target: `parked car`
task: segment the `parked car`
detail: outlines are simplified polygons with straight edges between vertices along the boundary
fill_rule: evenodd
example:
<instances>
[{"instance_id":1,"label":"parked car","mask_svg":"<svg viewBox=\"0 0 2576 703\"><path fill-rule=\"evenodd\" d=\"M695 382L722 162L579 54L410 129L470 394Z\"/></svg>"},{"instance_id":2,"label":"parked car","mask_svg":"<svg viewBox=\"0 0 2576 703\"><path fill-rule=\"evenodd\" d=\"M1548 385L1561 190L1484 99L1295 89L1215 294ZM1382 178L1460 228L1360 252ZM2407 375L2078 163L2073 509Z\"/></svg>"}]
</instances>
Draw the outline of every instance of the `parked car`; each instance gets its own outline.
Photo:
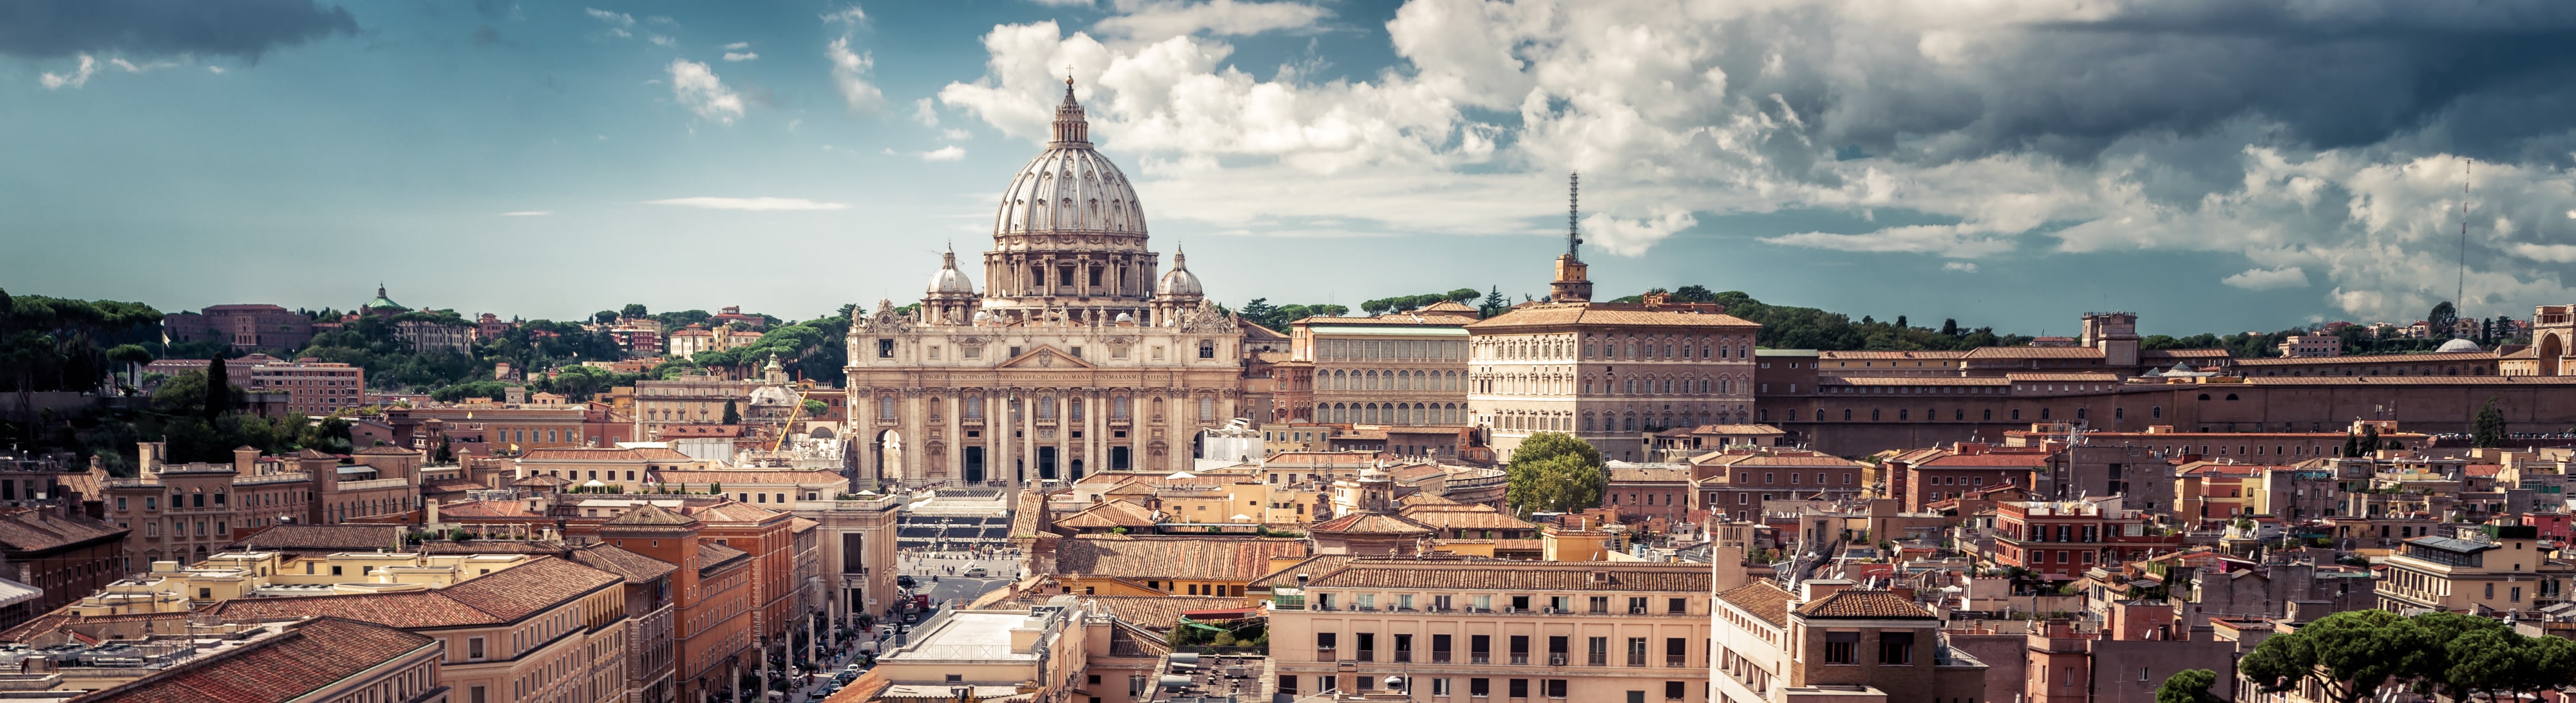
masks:
<instances>
[{"instance_id":1,"label":"parked car","mask_svg":"<svg viewBox=\"0 0 2576 703\"><path fill-rule=\"evenodd\" d=\"M980 566L968 568L964 574L966 577L975 577L979 578L989 576L989 572L987 568Z\"/></svg>"},{"instance_id":2,"label":"parked car","mask_svg":"<svg viewBox=\"0 0 2576 703\"><path fill-rule=\"evenodd\" d=\"M918 582L912 575L899 575L896 580L896 585L902 588L911 588L916 586Z\"/></svg>"}]
</instances>

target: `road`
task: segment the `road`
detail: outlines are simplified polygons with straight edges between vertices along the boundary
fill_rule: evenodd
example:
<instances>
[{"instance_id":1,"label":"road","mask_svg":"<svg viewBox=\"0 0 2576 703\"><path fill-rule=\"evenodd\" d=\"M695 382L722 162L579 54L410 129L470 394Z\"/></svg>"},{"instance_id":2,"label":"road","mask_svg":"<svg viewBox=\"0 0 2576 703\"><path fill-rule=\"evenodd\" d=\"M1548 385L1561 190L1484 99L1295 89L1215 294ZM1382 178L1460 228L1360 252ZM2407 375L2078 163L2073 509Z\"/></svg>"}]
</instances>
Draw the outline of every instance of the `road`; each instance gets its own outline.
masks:
<instances>
[{"instance_id":1,"label":"road","mask_svg":"<svg viewBox=\"0 0 2576 703\"><path fill-rule=\"evenodd\" d=\"M935 584L926 577L922 577L919 583L919 591L928 593L933 603L944 603L952 599L970 602L976 597L991 589L1000 587L1008 583L1008 579L996 578L983 579L941 576Z\"/></svg>"}]
</instances>

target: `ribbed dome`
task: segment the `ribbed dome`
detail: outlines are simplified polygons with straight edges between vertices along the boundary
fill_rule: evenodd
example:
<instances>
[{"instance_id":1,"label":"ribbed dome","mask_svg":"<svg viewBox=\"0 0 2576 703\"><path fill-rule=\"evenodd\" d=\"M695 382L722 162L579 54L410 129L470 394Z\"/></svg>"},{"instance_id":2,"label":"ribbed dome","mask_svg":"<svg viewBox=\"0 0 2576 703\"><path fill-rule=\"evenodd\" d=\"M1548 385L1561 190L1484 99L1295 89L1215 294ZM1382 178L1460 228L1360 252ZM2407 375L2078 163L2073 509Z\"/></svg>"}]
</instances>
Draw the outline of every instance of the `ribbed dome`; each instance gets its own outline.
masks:
<instances>
[{"instance_id":1,"label":"ribbed dome","mask_svg":"<svg viewBox=\"0 0 2576 703\"><path fill-rule=\"evenodd\" d=\"M1163 275L1156 286L1156 295L1161 296L1203 296L1203 288L1199 278L1186 269L1185 256L1176 251L1173 260L1173 269Z\"/></svg>"},{"instance_id":2,"label":"ribbed dome","mask_svg":"<svg viewBox=\"0 0 2576 703\"><path fill-rule=\"evenodd\" d=\"M943 254L943 267L932 276L925 291L930 294L972 294L974 290L972 281L957 267L955 253L951 250Z\"/></svg>"},{"instance_id":3,"label":"ribbed dome","mask_svg":"<svg viewBox=\"0 0 2576 703\"><path fill-rule=\"evenodd\" d=\"M2476 342L2466 339L2455 339L2444 342L2436 349L2436 353L2478 352L2482 350Z\"/></svg>"},{"instance_id":4,"label":"ribbed dome","mask_svg":"<svg viewBox=\"0 0 2576 703\"><path fill-rule=\"evenodd\" d=\"M1146 225L1132 185L1117 167L1093 149L1087 137L1087 120L1068 83L1067 94L1059 107L1049 148L1026 164L1006 190L997 215L995 235L1073 233L1146 236Z\"/></svg>"}]
</instances>

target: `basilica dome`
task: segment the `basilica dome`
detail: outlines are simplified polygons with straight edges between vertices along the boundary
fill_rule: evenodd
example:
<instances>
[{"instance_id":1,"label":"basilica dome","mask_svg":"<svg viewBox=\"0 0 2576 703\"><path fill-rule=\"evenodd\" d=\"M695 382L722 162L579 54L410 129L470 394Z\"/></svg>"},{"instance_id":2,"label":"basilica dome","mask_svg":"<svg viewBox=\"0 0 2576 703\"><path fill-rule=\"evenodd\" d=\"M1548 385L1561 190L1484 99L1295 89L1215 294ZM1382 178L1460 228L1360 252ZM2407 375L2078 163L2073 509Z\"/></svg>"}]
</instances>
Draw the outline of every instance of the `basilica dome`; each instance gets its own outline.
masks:
<instances>
[{"instance_id":1,"label":"basilica dome","mask_svg":"<svg viewBox=\"0 0 2576 703\"><path fill-rule=\"evenodd\" d=\"M1203 296L1203 288L1199 279L1195 274L1187 270L1184 255L1176 252L1173 258L1173 269L1163 275L1156 286L1155 293L1159 296Z\"/></svg>"},{"instance_id":2,"label":"basilica dome","mask_svg":"<svg viewBox=\"0 0 2576 703\"><path fill-rule=\"evenodd\" d=\"M943 267L932 276L926 289L928 294L974 294L973 282L957 266L954 250L943 253Z\"/></svg>"},{"instance_id":3,"label":"basilica dome","mask_svg":"<svg viewBox=\"0 0 2576 703\"><path fill-rule=\"evenodd\" d=\"M1144 237L1147 233L1142 211L1130 182L1118 168L1093 148L1087 137L1088 124L1068 82L1067 94L1058 108L1049 147L1025 165L1006 189L997 215L996 236L1030 234L1108 234Z\"/></svg>"},{"instance_id":4,"label":"basilica dome","mask_svg":"<svg viewBox=\"0 0 2576 703\"><path fill-rule=\"evenodd\" d=\"M2476 342L2466 339L2455 339L2444 342L2435 351L2439 353L2478 352L2482 350Z\"/></svg>"}]
</instances>

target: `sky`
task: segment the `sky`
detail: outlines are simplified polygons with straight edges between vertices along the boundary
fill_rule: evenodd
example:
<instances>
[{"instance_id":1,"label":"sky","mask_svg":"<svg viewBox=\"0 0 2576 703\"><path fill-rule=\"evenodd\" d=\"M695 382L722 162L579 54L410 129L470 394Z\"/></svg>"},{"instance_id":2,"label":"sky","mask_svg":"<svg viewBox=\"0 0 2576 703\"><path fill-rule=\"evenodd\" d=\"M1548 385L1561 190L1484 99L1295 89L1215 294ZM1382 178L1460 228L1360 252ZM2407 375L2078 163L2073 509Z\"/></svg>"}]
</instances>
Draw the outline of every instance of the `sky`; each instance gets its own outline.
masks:
<instances>
[{"instance_id":1,"label":"sky","mask_svg":"<svg viewBox=\"0 0 2576 703\"><path fill-rule=\"evenodd\" d=\"M0 288L12 293L144 301L167 311L243 302L348 309L384 287L404 305L533 318L571 318L633 302L655 310L742 308L792 319L918 299L943 247L987 249L998 192L1041 145L1069 70L1100 149L1135 180L1158 251L1182 250L1219 302L1338 303L1467 287L1541 296L1566 232L1568 172L1581 172L1584 254L1602 296L1692 284L1852 314L2065 335L2085 310L2136 310L2151 335L2272 330L2329 320L2410 322L2461 290L2465 316L2486 317L2576 301L2576 4L2558 0L1669 0L1044 0L669 2L30 0L0 4Z\"/></svg>"}]
</instances>

